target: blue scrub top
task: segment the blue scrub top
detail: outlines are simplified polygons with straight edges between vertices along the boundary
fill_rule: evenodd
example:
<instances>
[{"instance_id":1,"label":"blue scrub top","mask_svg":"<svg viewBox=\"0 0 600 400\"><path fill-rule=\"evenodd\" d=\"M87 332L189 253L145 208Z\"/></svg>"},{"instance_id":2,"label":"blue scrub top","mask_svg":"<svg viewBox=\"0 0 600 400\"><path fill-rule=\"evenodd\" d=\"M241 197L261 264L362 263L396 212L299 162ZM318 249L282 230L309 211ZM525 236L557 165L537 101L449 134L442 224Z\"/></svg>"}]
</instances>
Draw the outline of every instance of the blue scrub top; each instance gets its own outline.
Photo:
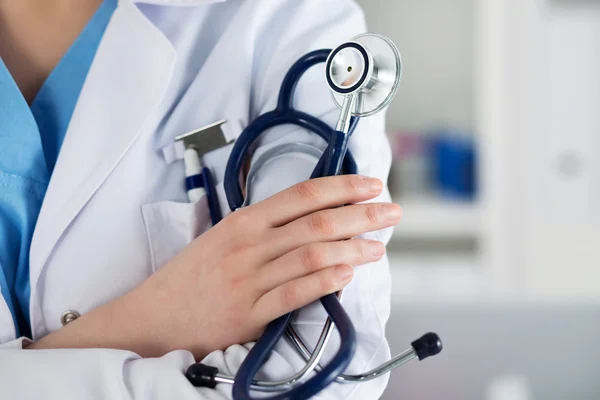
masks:
<instances>
[{"instance_id":1,"label":"blue scrub top","mask_svg":"<svg viewBox=\"0 0 600 400\"><path fill-rule=\"evenodd\" d=\"M101 39L118 0L105 0L98 9L79 36L46 80L29 107L15 82L0 57L0 290L12 314L18 336L31 336L29 310L30 291L29 270L29 254L32 236L44 196L70 121L77 100Z\"/></svg>"}]
</instances>

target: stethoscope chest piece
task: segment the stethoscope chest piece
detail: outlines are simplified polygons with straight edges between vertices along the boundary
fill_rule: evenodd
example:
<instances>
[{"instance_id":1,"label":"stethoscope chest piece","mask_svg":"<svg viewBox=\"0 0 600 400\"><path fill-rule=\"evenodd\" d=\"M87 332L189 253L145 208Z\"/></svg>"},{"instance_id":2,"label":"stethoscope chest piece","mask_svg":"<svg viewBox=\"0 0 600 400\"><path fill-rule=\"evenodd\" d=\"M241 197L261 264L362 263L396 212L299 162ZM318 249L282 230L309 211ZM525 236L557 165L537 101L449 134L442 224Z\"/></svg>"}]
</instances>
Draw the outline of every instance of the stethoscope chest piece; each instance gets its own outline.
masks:
<instances>
[{"instance_id":1,"label":"stethoscope chest piece","mask_svg":"<svg viewBox=\"0 0 600 400\"><path fill-rule=\"evenodd\" d=\"M343 108L344 99L350 96L355 97L350 110L351 115L358 117L364 117L372 115L384 109L393 99L398 89L402 75L402 64L400 54L393 42L387 38L376 34L366 33L357 36L350 41L339 46L330 53L326 65L326 77L332 93L333 99L339 108Z\"/></svg>"}]
</instances>

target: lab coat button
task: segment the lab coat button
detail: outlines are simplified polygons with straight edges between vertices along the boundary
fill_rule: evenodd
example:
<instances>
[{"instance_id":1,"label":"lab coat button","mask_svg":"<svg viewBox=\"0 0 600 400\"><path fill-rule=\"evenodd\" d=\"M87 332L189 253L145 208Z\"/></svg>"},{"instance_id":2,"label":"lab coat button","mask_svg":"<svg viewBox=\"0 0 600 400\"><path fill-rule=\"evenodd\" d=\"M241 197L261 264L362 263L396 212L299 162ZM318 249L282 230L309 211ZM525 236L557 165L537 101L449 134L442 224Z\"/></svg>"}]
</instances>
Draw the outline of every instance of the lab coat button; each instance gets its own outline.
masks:
<instances>
[{"instance_id":1,"label":"lab coat button","mask_svg":"<svg viewBox=\"0 0 600 400\"><path fill-rule=\"evenodd\" d=\"M80 314L76 311L72 310L68 310L63 313L61 317L61 322L63 326L64 326L80 317Z\"/></svg>"}]
</instances>

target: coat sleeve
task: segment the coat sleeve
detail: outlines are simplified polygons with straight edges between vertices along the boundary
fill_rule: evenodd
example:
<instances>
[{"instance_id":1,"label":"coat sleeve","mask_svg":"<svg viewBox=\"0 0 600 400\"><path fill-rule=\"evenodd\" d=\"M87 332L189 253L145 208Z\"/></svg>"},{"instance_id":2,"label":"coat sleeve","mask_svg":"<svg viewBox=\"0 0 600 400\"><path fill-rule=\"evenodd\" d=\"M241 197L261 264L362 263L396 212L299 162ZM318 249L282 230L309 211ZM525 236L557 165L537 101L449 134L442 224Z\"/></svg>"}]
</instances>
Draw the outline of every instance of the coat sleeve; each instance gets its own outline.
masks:
<instances>
[{"instance_id":1,"label":"coat sleeve","mask_svg":"<svg viewBox=\"0 0 600 400\"><path fill-rule=\"evenodd\" d=\"M192 354L186 351L175 351L159 358L141 358L135 353L120 350L100 349L22 350L23 343L28 339L21 338L0 345L0 384L3 399L38 399L42 398L63 399L144 399L221 400L229 398L221 392L208 390L203 392L191 386L184 376L185 371L194 361Z\"/></svg>"},{"instance_id":2,"label":"coat sleeve","mask_svg":"<svg viewBox=\"0 0 600 400\"><path fill-rule=\"evenodd\" d=\"M256 62L252 108L253 117L273 109L276 103L280 83L288 69L299 57L313 50L333 47L366 30L361 10L352 2L343 0L321 1L285 1L292 9L279 13L278 22L268 28L272 32L282 32L265 48ZM388 262L385 258L379 262L355 268L355 278L344 291L342 303L353 321L357 334L358 343L357 350L348 372L361 373L389 360L390 354L384 328L390 313L390 278ZM361 120L350 142L350 148L358 164L360 174L379 178L386 182L391 162L391 153L385 132L384 113ZM314 166L314 160L308 161L283 155L263 166L253 182L251 199L253 204L309 177ZM324 120L331 126L335 125L339 112L331 97L325 79L323 64L310 69L302 78L297 88L294 105L299 109ZM261 378L270 380L287 378L303 367L304 361L286 340L282 340L261 371ZM306 143L323 150L326 144L314 134L287 125L266 131L253 157L254 162L265 150L287 143ZM387 375L372 381L359 384L334 384L315 398L320 399L378 399L383 392L388 380ZM325 314L319 302L298 311L292 321L301 334L313 347L325 321ZM223 372L234 375L250 346L233 346L224 352L214 352L204 362L216 366ZM335 332L325 355L324 363L336 352L339 341ZM387 243L391 235L391 229L364 235ZM376 201L390 201L387 189Z\"/></svg>"}]
</instances>

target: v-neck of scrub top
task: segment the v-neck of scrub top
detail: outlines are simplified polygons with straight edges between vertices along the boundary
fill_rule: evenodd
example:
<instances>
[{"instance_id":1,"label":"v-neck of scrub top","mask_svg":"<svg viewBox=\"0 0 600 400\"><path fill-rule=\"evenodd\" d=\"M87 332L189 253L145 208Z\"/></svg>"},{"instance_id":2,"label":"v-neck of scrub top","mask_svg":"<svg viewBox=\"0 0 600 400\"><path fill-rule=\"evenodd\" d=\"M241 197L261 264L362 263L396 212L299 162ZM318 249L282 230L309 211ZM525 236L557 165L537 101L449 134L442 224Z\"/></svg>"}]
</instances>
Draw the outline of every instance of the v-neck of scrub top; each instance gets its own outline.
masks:
<instances>
[{"instance_id":1,"label":"v-neck of scrub top","mask_svg":"<svg viewBox=\"0 0 600 400\"><path fill-rule=\"evenodd\" d=\"M116 6L117 0L105 0L96 11L88 23L40 88L30 107L0 57L0 290L12 315L17 336L31 336L29 305L30 301L29 254L33 232L48 185L52 173L80 92L107 25Z\"/></svg>"}]
</instances>

